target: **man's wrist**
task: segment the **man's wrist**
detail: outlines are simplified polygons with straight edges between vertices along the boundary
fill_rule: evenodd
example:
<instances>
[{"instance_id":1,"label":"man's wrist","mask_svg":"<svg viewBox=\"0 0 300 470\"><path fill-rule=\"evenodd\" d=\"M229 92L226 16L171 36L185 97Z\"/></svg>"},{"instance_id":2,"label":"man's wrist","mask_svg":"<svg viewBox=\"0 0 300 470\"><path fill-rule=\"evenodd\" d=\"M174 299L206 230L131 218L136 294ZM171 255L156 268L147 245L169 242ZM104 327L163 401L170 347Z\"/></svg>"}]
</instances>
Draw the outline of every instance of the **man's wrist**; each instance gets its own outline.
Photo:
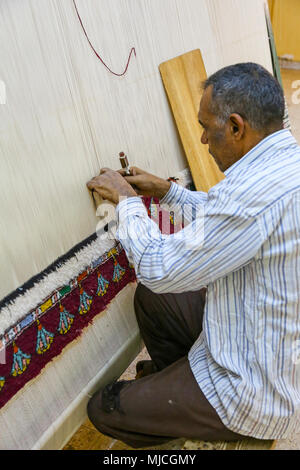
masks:
<instances>
[{"instance_id":1,"label":"man's wrist","mask_svg":"<svg viewBox=\"0 0 300 470\"><path fill-rule=\"evenodd\" d=\"M117 204L121 201L120 200L128 199L126 198L138 197L138 195L132 188L128 188L128 190L122 191L121 195L120 192L116 197L115 203Z\"/></svg>"},{"instance_id":2,"label":"man's wrist","mask_svg":"<svg viewBox=\"0 0 300 470\"><path fill-rule=\"evenodd\" d=\"M162 180L159 185L156 189L155 196L161 199L167 194L170 189L171 185L171 182L166 180Z\"/></svg>"}]
</instances>

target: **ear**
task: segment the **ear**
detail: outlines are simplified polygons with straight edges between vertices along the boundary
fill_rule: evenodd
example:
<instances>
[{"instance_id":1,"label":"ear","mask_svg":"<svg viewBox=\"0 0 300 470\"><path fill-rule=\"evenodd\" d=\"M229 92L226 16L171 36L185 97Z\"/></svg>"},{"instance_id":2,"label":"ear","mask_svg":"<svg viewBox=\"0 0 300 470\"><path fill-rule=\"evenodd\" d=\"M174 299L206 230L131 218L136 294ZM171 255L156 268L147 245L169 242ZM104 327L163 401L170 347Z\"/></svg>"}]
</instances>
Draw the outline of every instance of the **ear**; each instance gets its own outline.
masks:
<instances>
[{"instance_id":1,"label":"ear","mask_svg":"<svg viewBox=\"0 0 300 470\"><path fill-rule=\"evenodd\" d=\"M238 114L236 113L232 113L229 118L230 126L230 131L232 136L235 140L239 140L243 137L245 130L245 122L243 118Z\"/></svg>"}]
</instances>

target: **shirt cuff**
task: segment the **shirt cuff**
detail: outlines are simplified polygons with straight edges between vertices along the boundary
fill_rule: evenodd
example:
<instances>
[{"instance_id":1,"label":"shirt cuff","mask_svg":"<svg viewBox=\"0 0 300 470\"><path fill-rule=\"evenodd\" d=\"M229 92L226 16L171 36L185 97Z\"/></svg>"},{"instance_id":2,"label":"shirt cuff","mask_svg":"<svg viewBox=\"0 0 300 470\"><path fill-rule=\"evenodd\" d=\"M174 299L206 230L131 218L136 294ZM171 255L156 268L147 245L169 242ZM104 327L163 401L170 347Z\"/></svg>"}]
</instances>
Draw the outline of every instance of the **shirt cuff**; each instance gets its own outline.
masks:
<instances>
[{"instance_id":1,"label":"shirt cuff","mask_svg":"<svg viewBox=\"0 0 300 470\"><path fill-rule=\"evenodd\" d=\"M120 201L116 208L117 219L119 223L124 222L128 217L133 216L137 216L148 217L147 209L146 208L143 202L140 197L128 197L121 201Z\"/></svg>"},{"instance_id":2,"label":"shirt cuff","mask_svg":"<svg viewBox=\"0 0 300 470\"><path fill-rule=\"evenodd\" d=\"M166 194L160 201L161 204L174 205L183 204L185 199L185 188L184 188L178 184L171 181L171 185L169 190Z\"/></svg>"}]
</instances>

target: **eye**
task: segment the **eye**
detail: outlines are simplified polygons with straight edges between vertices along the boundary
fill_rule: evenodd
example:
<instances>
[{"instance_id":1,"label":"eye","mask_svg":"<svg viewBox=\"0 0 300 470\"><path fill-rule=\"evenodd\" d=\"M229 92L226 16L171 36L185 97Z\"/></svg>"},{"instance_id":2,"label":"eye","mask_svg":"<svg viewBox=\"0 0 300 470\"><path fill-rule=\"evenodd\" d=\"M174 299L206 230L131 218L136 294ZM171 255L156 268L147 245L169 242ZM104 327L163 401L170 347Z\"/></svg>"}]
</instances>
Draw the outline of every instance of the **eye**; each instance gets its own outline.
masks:
<instances>
[{"instance_id":1,"label":"eye","mask_svg":"<svg viewBox=\"0 0 300 470\"><path fill-rule=\"evenodd\" d=\"M206 127L202 122L198 121L203 130L206 130Z\"/></svg>"}]
</instances>

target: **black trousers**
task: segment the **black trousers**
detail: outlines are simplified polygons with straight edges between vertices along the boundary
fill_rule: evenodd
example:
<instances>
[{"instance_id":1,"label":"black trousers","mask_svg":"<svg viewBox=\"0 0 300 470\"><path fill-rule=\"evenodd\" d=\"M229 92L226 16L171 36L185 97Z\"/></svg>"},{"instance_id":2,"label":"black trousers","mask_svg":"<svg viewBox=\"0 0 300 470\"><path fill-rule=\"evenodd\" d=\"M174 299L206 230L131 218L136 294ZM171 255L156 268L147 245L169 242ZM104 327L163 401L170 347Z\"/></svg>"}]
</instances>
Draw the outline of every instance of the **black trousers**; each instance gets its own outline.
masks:
<instances>
[{"instance_id":1,"label":"black trousers","mask_svg":"<svg viewBox=\"0 0 300 470\"><path fill-rule=\"evenodd\" d=\"M187 356L190 349L202 330L202 321L205 302L206 290L177 294L156 294L139 283L135 296L135 310L142 337L150 356L156 367L157 372L137 380L116 382L95 393L88 403L88 415L90 420L101 433L118 439L135 448L154 446L179 438L192 438L202 440L240 440L246 437L235 433L226 428L202 392L192 373Z\"/></svg>"}]
</instances>

